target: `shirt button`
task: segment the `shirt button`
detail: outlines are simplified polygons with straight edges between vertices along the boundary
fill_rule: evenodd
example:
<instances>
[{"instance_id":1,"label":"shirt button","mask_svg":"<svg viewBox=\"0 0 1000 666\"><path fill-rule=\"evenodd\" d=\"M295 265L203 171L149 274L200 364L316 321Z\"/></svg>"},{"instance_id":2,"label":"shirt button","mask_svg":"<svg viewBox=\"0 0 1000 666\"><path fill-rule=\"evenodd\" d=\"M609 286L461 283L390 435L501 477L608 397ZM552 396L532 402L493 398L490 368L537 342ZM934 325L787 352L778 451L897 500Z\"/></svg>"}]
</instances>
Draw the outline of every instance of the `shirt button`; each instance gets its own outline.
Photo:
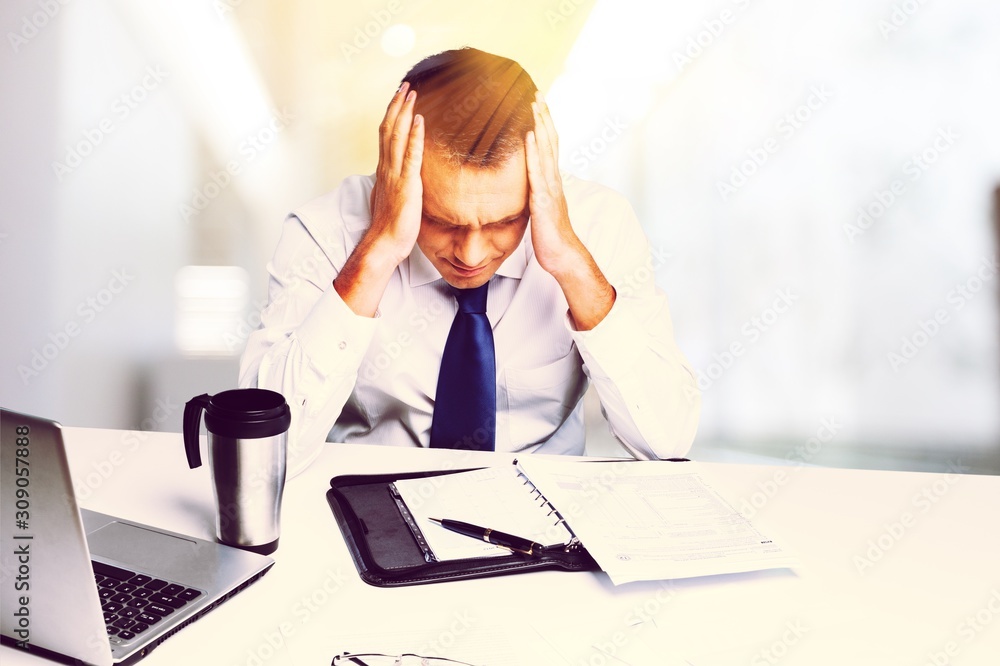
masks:
<instances>
[{"instance_id":1,"label":"shirt button","mask_svg":"<svg viewBox=\"0 0 1000 666\"><path fill-rule=\"evenodd\" d=\"M343 350L347 348L347 344L346 341L341 341L338 346L340 350Z\"/></svg>"}]
</instances>

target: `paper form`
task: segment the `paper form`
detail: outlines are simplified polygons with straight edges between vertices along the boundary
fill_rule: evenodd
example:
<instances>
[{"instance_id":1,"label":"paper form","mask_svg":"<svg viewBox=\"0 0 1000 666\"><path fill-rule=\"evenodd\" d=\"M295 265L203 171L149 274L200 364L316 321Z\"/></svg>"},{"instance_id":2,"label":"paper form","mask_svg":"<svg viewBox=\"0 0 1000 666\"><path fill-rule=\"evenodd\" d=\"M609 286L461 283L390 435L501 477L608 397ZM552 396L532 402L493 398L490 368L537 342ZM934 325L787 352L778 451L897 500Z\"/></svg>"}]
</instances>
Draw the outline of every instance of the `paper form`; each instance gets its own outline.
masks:
<instances>
[{"instance_id":1,"label":"paper form","mask_svg":"<svg viewBox=\"0 0 1000 666\"><path fill-rule=\"evenodd\" d=\"M632 581L680 578L797 566L796 560L758 530L700 477L696 463L641 462L625 461L605 462L553 461L525 456L518 460L519 466L532 482L560 512L591 554L616 585Z\"/></svg>"},{"instance_id":2,"label":"paper form","mask_svg":"<svg viewBox=\"0 0 1000 666\"><path fill-rule=\"evenodd\" d=\"M394 485L414 518L438 561L512 554L509 550L450 531L432 522L428 518L457 520L526 538L543 545L564 544L571 538L565 527L561 525L530 486L521 478L513 464L504 466L437 476L395 481Z\"/></svg>"}]
</instances>

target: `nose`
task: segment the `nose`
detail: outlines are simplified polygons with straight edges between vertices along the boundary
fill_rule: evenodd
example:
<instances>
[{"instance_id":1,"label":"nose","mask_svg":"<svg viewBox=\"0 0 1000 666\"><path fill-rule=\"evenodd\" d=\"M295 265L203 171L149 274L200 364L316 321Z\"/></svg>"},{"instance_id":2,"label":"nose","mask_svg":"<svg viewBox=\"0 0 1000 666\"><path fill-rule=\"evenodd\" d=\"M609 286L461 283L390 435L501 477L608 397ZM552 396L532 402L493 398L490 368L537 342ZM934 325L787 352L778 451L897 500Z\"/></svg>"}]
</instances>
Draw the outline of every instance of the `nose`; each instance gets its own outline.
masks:
<instances>
[{"instance_id":1,"label":"nose","mask_svg":"<svg viewBox=\"0 0 1000 666\"><path fill-rule=\"evenodd\" d=\"M476 268L483 264L489 255L489 244L484 233L477 229L468 229L455 241L454 255L457 260L469 268Z\"/></svg>"}]
</instances>

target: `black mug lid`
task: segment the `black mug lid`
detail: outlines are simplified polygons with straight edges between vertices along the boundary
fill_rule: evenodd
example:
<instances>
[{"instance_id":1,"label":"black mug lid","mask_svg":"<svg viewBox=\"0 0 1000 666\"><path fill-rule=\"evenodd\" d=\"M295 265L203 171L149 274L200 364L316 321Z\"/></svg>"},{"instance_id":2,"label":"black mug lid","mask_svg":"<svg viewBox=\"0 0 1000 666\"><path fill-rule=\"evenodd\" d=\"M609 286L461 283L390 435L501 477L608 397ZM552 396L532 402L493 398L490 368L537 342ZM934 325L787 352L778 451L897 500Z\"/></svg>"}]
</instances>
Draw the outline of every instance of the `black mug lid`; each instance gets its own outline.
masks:
<instances>
[{"instance_id":1,"label":"black mug lid","mask_svg":"<svg viewBox=\"0 0 1000 666\"><path fill-rule=\"evenodd\" d=\"M241 438L260 438L273 436L286 431L290 424L290 410L282 394L267 389L248 388L223 391L211 397L205 413L205 423L208 430L217 435Z\"/></svg>"}]
</instances>

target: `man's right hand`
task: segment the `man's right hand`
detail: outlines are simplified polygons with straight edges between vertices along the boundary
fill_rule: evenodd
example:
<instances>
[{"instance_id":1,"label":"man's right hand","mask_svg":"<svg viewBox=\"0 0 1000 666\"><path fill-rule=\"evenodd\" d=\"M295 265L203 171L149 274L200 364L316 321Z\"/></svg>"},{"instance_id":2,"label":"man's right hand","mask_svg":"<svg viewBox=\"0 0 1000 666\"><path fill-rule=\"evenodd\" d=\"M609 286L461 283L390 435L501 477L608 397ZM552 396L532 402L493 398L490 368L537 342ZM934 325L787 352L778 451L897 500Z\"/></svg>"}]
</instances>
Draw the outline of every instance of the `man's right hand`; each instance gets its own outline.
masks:
<instances>
[{"instance_id":1,"label":"man's right hand","mask_svg":"<svg viewBox=\"0 0 1000 666\"><path fill-rule=\"evenodd\" d=\"M411 252L419 233L422 209L422 184L420 174L424 141L424 125L422 116L413 113L416 95L405 81L391 100L379 129L379 158L375 182L370 198L371 225L334 282L334 287L348 306L358 315L374 316L391 273Z\"/></svg>"},{"instance_id":2,"label":"man's right hand","mask_svg":"<svg viewBox=\"0 0 1000 666\"><path fill-rule=\"evenodd\" d=\"M372 223L366 236L371 236L373 242L396 259L397 265L410 254L418 236L422 207L422 184L420 176L423 149L424 129L422 116L412 114L417 91L409 90L409 84L404 82L391 101L379 129L379 159L374 187L371 193L370 204Z\"/></svg>"}]
</instances>

